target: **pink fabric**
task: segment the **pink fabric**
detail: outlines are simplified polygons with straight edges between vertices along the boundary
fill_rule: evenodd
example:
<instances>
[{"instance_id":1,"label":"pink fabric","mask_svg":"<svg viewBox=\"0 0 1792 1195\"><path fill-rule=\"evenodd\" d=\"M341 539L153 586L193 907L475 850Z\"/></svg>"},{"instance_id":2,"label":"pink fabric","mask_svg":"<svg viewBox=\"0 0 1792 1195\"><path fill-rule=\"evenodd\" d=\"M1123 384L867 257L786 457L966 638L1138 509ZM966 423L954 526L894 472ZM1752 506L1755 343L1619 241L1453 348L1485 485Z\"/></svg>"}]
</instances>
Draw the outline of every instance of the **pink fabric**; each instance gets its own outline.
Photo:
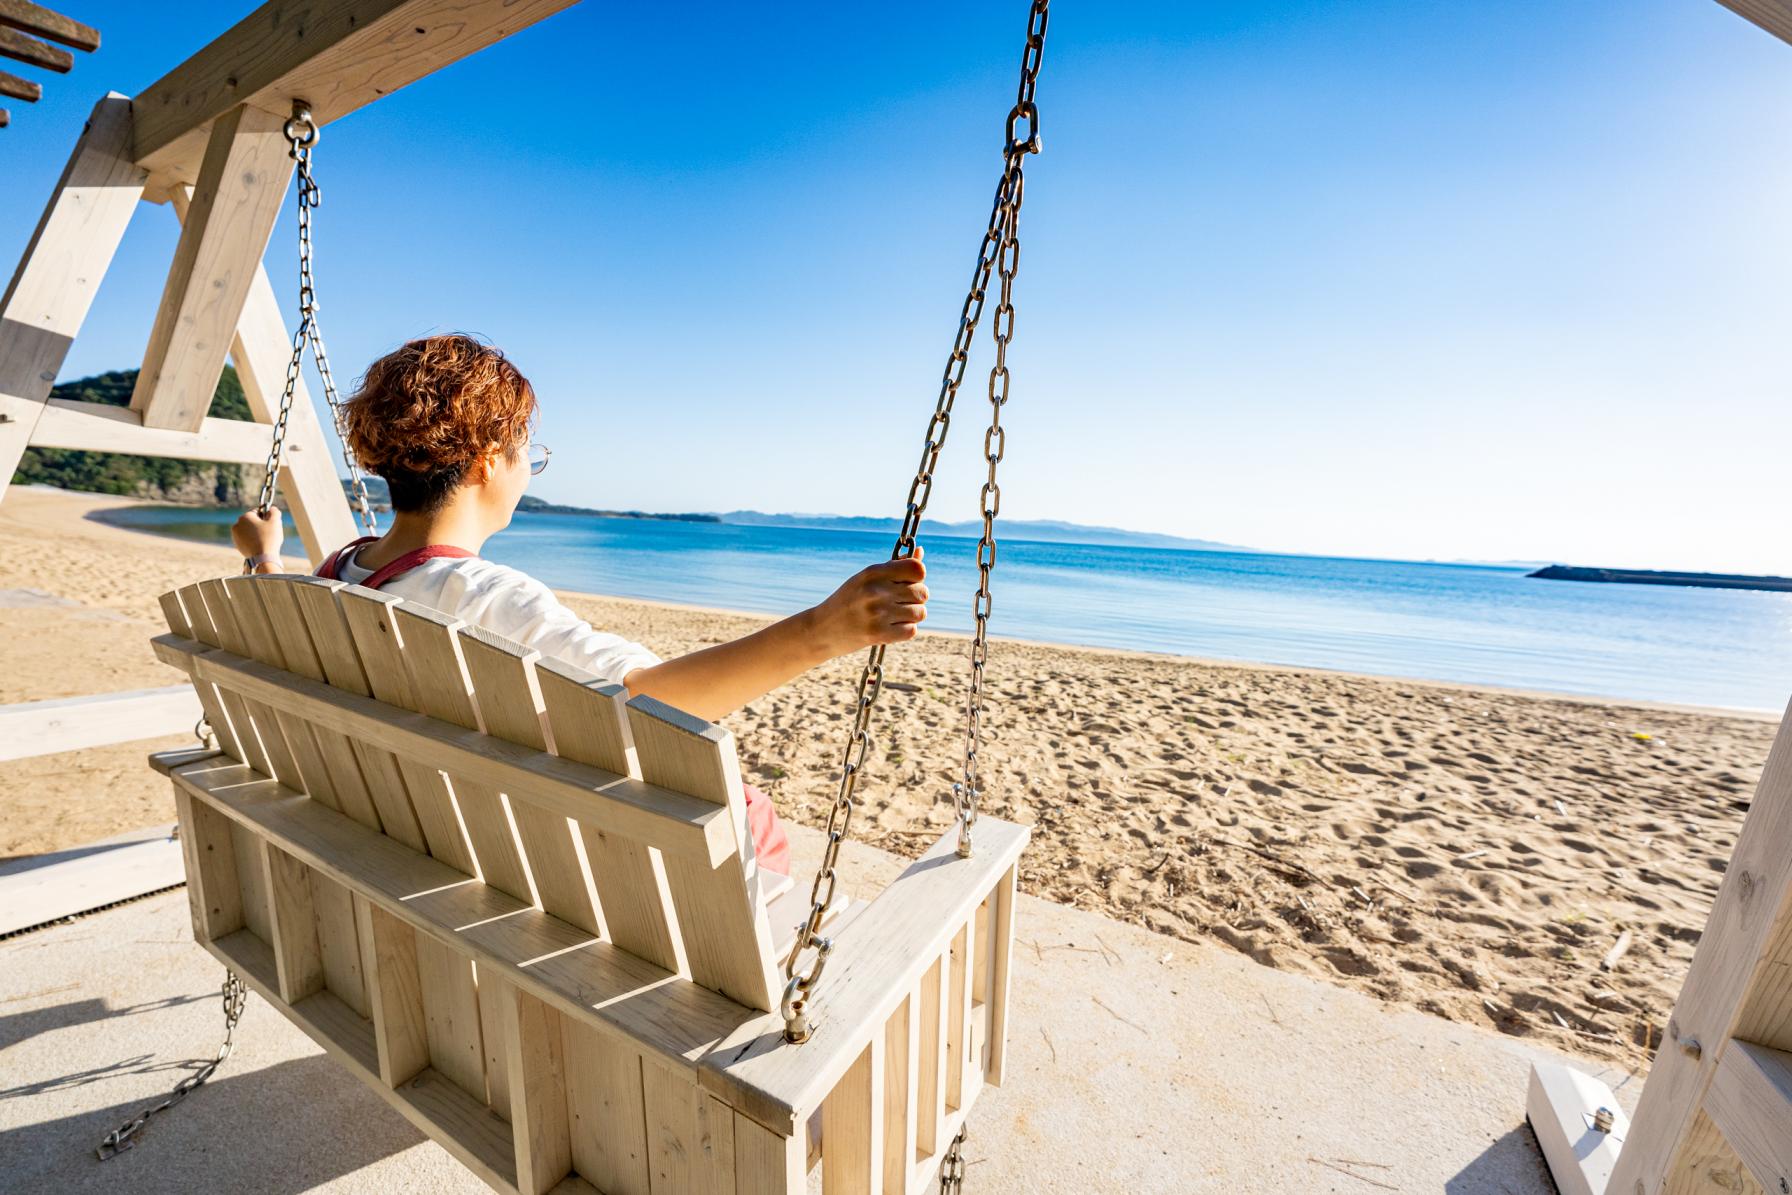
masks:
<instances>
[{"instance_id":1,"label":"pink fabric","mask_svg":"<svg viewBox=\"0 0 1792 1195\"><path fill-rule=\"evenodd\" d=\"M785 875L790 874L790 849L786 832L769 796L751 785L744 785L748 826L755 848L756 857L760 867Z\"/></svg>"}]
</instances>

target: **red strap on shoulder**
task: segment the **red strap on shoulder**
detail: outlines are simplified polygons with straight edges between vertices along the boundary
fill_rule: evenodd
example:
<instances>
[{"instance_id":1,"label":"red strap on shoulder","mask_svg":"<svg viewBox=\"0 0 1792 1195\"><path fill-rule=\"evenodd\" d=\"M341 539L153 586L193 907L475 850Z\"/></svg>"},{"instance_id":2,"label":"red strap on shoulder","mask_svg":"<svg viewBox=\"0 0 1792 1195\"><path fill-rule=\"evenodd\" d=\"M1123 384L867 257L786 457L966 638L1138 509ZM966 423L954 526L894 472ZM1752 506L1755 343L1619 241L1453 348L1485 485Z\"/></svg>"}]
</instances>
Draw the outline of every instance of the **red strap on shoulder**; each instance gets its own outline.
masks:
<instances>
[{"instance_id":1,"label":"red strap on shoulder","mask_svg":"<svg viewBox=\"0 0 1792 1195\"><path fill-rule=\"evenodd\" d=\"M441 558L473 558L475 553L454 545L438 544L424 547L407 553L375 571L361 583L364 587L377 590L391 580L432 559ZM327 579L340 580L340 568L342 560L361 546L375 542L378 537L366 536L357 539L330 555L317 570L316 575Z\"/></svg>"},{"instance_id":2,"label":"red strap on shoulder","mask_svg":"<svg viewBox=\"0 0 1792 1195\"><path fill-rule=\"evenodd\" d=\"M316 571L315 575L326 579L339 580L339 569L342 558L357 548L368 543L375 542L377 537L365 536L356 539L328 556Z\"/></svg>"},{"instance_id":3,"label":"red strap on shoulder","mask_svg":"<svg viewBox=\"0 0 1792 1195\"><path fill-rule=\"evenodd\" d=\"M441 558L473 558L475 553L454 545L430 545L405 554L377 570L362 584L368 588L379 590L384 584L432 559Z\"/></svg>"}]
</instances>

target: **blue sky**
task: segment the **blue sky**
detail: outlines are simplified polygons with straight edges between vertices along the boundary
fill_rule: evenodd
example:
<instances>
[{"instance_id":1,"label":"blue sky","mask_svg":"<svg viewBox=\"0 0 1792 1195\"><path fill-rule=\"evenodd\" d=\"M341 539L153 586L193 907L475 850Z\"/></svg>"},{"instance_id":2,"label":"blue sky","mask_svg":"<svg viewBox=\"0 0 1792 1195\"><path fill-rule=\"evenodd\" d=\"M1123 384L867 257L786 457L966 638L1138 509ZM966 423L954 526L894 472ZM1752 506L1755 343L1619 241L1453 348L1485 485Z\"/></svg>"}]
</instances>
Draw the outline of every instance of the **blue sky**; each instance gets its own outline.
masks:
<instances>
[{"instance_id":1,"label":"blue sky","mask_svg":"<svg viewBox=\"0 0 1792 1195\"><path fill-rule=\"evenodd\" d=\"M1107 3L1055 10L1040 97L1046 153L1028 166L1003 513L1173 532L1281 550L1420 558L1539 559L1792 573L1785 515L1792 400L1792 50L1708 0ZM439 329L478 332L506 348L538 385L555 462L534 491L553 500L607 506L897 513L912 471L999 164L999 132L1012 93L1025 4L623 6L591 0L327 128L316 161L324 192L318 263L332 357L345 379L402 339ZM246 5L94 3L75 6L106 38L0 134L0 257L15 259L91 102L104 89L137 92L248 9ZM139 362L176 232L171 212L144 207L64 371L68 378ZM975 514L986 333L935 495L939 518ZM284 217L267 257L278 292L291 302L293 226Z\"/></svg>"}]
</instances>

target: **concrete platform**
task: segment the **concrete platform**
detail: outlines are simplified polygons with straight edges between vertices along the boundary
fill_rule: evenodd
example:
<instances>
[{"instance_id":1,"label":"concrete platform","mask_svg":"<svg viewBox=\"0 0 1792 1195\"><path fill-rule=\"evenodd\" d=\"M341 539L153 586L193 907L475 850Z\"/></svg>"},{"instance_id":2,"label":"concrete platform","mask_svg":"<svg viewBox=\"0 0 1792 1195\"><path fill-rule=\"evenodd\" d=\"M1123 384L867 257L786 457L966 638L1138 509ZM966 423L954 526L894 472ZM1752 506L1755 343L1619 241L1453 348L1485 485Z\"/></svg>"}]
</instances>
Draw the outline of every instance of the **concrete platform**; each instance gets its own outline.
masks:
<instances>
[{"instance_id":1,"label":"concrete platform","mask_svg":"<svg viewBox=\"0 0 1792 1195\"><path fill-rule=\"evenodd\" d=\"M1561 1055L1260 966L1230 951L1190 945L1031 898L1019 902L1008 1086L980 1100L967 1149L969 1195L1044 1192L1445 1192L1449 1195L1549 1195L1553 1188L1522 1118L1529 1062ZM219 1042L219 967L190 940L186 894L179 890L0 943L0 1192L476 1192L486 1190L381 1101L342 1074L305 1036L252 996L231 1058L211 1083L143 1130L137 1149L103 1164L92 1153L102 1136L163 1095ZM848 846L846 885L863 894L900 868L890 855ZM1642 1081L1585 1061L1632 1109ZM817 856L819 834L792 831L798 867Z\"/></svg>"}]
</instances>

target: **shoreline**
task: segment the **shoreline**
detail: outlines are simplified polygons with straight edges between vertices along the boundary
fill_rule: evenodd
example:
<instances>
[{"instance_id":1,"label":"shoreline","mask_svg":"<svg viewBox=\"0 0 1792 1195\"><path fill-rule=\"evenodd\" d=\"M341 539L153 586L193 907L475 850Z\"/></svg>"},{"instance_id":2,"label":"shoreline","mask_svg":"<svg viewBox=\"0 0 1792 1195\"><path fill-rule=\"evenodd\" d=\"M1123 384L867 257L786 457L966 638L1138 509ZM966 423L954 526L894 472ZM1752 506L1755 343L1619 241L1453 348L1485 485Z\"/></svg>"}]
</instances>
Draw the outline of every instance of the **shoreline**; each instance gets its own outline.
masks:
<instances>
[{"instance_id":1,"label":"shoreline","mask_svg":"<svg viewBox=\"0 0 1792 1195\"><path fill-rule=\"evenodd\" d=\"M980 760L986 814L1033 827L1018 879L1026 892L1444 1017L1628 1065L1644 1063L1663 1031L1775 732L1770 718L1284 666L1262 666L1118 649L992 639ZM174 685L148 645L164 628L156 596L202 577L235 574L234 551L106 524L86 514L132 500L15 488L0 509L0 703ZM853 815L853 838L910 858L951 825L951 784L962 777L964 637L932 631L903 646L876 716L876 738ZM39 854L174 820L169 784L144 765L147 752L190 744L188 734L13 762L0 772L0 858ZM840 749L861 664L857 652L819 667L725 718L744 780L767 792L782 818L821 827L836 797ZM751 632L768 616L560 591L581 617L670 658ZM1623 933L1633 942L1615 971L1598 964Z\"/></svg>"},{"instance_id":2,"label":"shoreline","mask_svg":"<svg viewBox=\"0 0 1792 1195\"><path fill-rule=\"evenodd\" d=\"M1315 665L1298 665L1239 658L1225 658L1000 635L992 632L990 640L1024 646L1088 652L1124 659L1184 661L1208 667L1276 671L1337 677L1342 679L1425 686L1459 694L1490 690L1533 699L1597 705L1618 705L1639 710L1748 718L1777 724L1783 713L1767 707L1709 705L1651 700L1617 695L1587 694L1409 675L1358 672ZM634 603L688 613L757 619L776 619L778 612L756 611L549 586L560 597ZM206 548L216 546L188 537L125 524L106 517L111 511L134 506L165 506L170 504L150 500L58 489L54 491L99 500L112 499L116 505L88 510L85 518L122 532ZM921 633L926 636L969 641L969 632L930 629ZM226 508L195 506L193 510L217 510Z\"/></svg>"}]
</instances>

